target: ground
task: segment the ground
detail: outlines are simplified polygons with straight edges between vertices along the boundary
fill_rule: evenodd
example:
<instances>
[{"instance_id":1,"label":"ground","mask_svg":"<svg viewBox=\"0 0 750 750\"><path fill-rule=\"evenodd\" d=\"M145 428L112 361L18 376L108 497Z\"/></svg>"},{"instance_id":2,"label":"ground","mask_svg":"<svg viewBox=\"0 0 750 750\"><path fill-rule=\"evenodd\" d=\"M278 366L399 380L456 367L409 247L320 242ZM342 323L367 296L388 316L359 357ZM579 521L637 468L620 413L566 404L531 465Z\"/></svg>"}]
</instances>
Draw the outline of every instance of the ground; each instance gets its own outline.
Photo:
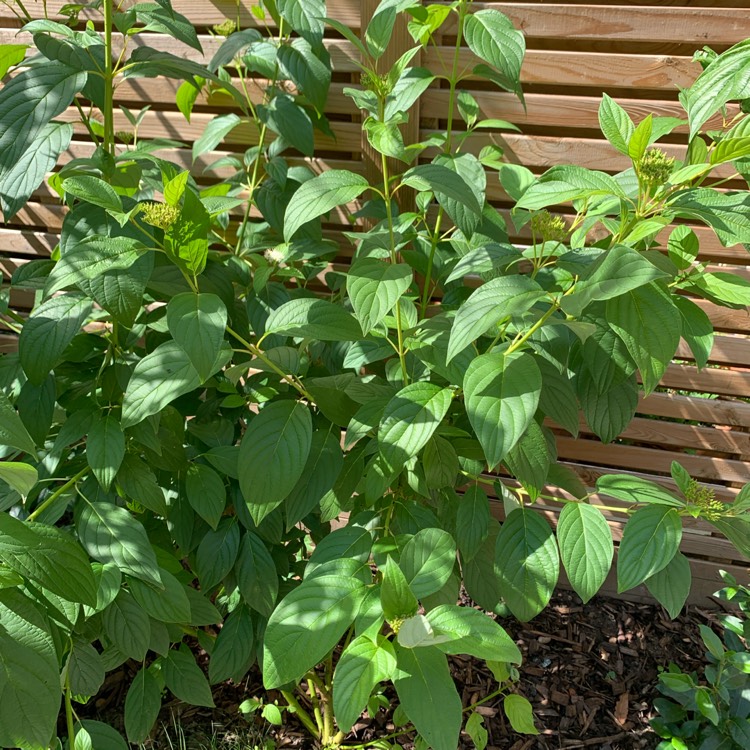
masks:
<instances>
[{"instance_id":1,"label":"ground","mask_svg":"<svg viewBox=\"0 0 750 750\"><path fill-rule=\"evenodd\" d=\"M658 741L649 726L659 667L675 661L684 671L701 671L704 663L698 624L715 624L714 613L691 606L673 622L660 607L600 597L585 605L573 593L559 592L544 612L525 625L514 620L501 621L522 649L524 657L518 691L532 701L536 723L541 732L537 737L512 734L497 700L479 707L489 734L488 750L541 750L587 748L598 750L630 750L655 747ZM258 675L251 673L242 685L223 685L215 692L216 710L185 706L178 701L165 702L157 737L147 746L149 750L253 750L254 744L263 750L263 742L272 737L278 750L286 748L314 749L313 744L291 719L281 731L273 731L266 723L249 724L239 715L238 706L245 698L262 695ZM465 706L476 702L497 688L492 676L482 663L468 658L453 657L452 670ZM88 715L118 725L130 676L127 668L110 676L95 704L85 708ZM355 726L357 743L364 743L395 731L390 715L382 710L372 719L366 716ZM461 750L474 747L468 737L462 734ZM413 747L407 735L398 740L406 749Z\"/></svg>"}]
</instances>

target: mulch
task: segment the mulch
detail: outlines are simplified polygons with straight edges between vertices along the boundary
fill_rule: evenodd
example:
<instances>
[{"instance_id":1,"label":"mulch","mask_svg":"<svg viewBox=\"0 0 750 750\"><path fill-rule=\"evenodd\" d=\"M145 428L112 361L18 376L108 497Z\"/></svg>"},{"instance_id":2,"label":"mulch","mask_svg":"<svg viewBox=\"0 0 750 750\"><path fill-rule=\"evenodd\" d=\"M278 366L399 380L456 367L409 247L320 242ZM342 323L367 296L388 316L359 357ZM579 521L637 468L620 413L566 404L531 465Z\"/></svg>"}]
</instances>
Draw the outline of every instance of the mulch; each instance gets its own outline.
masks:
<instances>
[{"instance_id":1,"label":"mulch","mask_svg":"<svg viewBox=\"0 0 750 750\"><path fill-rule=\"evenodd\" d=\"M705 652L699 634L699 624L716 625L716 613L690 606L673 622L660 607L597 596L585 606L574 593L558 592L547 609L527 624L511 619L500 621L522 650L523 660L516 689L532 703L539 736L514 734L503 714L501 698L477 706L489 735L488 750L551 750L585 748L597 750L631 750L656 747L659 740L650 728L659 669L673 662L686 671L702 672ZM263 695L258 675L252 672L241 685L225 684L215 690L216 710L185 706L178 701L166 702L161 719L162 728L148 748L169 748L166 738L177 716L187 739L186 750L202 750L211 746L205 738L247 733L248 723L238 714L238 706L245 698ZM484 664L471 658L451 657L452 672L465 706L475 704L497 688L496 681ZM121 707L130 677L119 672L110 678L93 706L87 707L91 715L116 725L121 721ZM363 716L349 742L362 744L395 731L391 714L381 709L375 717ZM270 733L279 749L314 750L315 745L290 716L284 727ZM468 736L462 734L460 750L474 748ZM409 736L396 740L407 750L414 746ZM258 737L268 734L269 727L258 720Z\"/></svg>"}]
</instances>

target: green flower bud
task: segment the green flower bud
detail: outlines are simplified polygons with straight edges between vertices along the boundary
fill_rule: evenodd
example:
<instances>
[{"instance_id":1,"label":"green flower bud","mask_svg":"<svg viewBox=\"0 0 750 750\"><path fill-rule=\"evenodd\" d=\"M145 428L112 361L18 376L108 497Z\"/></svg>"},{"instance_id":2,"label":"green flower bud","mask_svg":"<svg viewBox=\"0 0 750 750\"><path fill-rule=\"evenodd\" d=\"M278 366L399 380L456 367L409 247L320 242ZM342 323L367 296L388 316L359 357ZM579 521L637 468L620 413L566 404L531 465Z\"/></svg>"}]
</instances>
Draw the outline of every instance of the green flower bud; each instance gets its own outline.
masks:
<instances>
[{"instance_id":1,"label":"green flower bud","mask_svg":"<svg viewBox=\"0 0 750 750\"><path fill-rule=\"evenodd\" d=\"M533 215L531 219L531 229L535 236L541 237L543 241L556 242L564 242L568 234L568 228L563 218L559 216L554 216L545 210L541 210Z\"/></svg>"},{"instance_id":2,"label":"green flower bud","mask_svg":"<svg viewBox=\"0 0 750 750\"><path fill-rule=\"evenodd\" d=\"M641 178L646 182L652 185L662 185L667 181L673 170L675 159L669 156L662 150L655 148L647 151L637 164L637 171Z\"/></svg>"},{"instance_id":3,"label":"green flower bud","mask_svg":"<svg viewBox=\"0 0 750 750\"><path fill-rule=\"evenodd\" d=\"M691 479L686 490L685 494L687 501L701 508L701 515L708 520L711 521L720 519L726 513L726 507L723 502L715 498L714 490L699 484L695 479Z\"/></svg>"},{"instance_id":4,"label":"green flower bud","mask_svg":"<svg viewBox=\"0 0 750 750\"><path fill-rule=\"evenodd\" d=\"M230 19L227 19L221 23L215 24L212 28L214 33L219 36L227 37L236 31L236 22Z\"/></svg>"},{"instance_id":5,"label":"green flower bud","mask_svg":"<svg viewBox=\"0 0 750 750\"><path fill-rule=\"evenodd\" d=\"M161 203L151 202L142 204L141 215L146 223L159 228L165 231L171 227L179 217L180 211L179 207Z\"/></svg>"},{"instance_id":6,"label":"green flower bud","mask_svg":"<svg viewBox=\"0 0 750 750\"><path fill-rule=\"evenodd\" d=\"M134 133L127 131L115 131L115 137L123 143L128 144L132 143L134 139Z\"/></svg>"}]
</instances>

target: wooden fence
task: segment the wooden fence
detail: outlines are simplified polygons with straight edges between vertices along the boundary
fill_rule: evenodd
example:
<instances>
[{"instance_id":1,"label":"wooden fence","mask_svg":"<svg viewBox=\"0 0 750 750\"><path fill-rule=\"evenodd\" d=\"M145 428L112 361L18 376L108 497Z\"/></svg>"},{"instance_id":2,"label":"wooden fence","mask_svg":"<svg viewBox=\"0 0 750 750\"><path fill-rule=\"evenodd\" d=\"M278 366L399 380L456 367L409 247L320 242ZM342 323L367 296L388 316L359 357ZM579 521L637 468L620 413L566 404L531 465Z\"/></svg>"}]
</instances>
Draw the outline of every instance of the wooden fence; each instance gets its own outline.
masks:
<instances>
[{"instance_id":1,"label":"wooden fence","mask_svg":"<svg viewBox=\"0 0 750 750\"><path fill-rule=\"evenodd\" d=\"M576 0L517 2L499 0L475 5L499 8L526 34L528 50L522 73L527 111L510 95L478 81L465 83L479 101L483 116L511 120L520 126L522 133L487 133L472 138L470 147L477 150L492 140L504 148L507 159L539 172L555 164L572 163L613 173L629 167L628 161L605 141L598 130L597 111L602 91L612 95L637 121L648 114L678 115L677 90L690 84L701 68L691 60L693 52L707 44L719 52L750 35L749 0L591 0L585 4ZM718 497L729 502L750 478L750 311L724 309L699 300L718 332L708 368L698 371L687 346L682 345L662 381L663 388L640 402L637 417L615 444L602 445L583 424L580 439L558 436L559 457L590 485L604 472L633 472L672 487L668 467L677 458L692 475L713 486ZM341 90L358 80L353 47L332 31L326 40L335 70L328 111L336 138L318 137L316 158L308 161L315 169L342 168L366 172L373 169L361 131L361 116ZM189 125L174 106L175 81L141 79L130 81L118 90L118 102L135 109L152 103L139 132L141 137L169 137L188 143L197 138L214 113L232 106L226 99L200 100ZM11 223L0 227L0 266L6 275L20 264L47 254L55 246L64 211L45 187ZM701 601L718 587L717 570L722 567L746 578L745 565L727 542L712 535L709 527L696 522L684 535L683 550L691 558L695 583L693 598ZM235 0L173 0L174 8L188 16L198 28L207 60L219 44L209 33L211 26L237 14ZM750 255L743 247L723 248L709 229L694 227L701 240L701 256L712 269L730 270L750 280ZM444 127L448 101L447 90L436 85L427 92L413 118L413 137ZM357 32L377 5L377 0L328 0L328 13ZM447 25L436 48L425 49L420 63L429 67L451 53L456 28ZM18 23L5 5L0 5L0 43L16 41ZM198 54L183 45L145 33L138 40L191 58ZM189 148L169 155L205 181L203 158L193 165ZM503 213L511 207L496 178L489 178L488 197ZM66 159L91 152L82 126L78 125ZM254 141L251 129L237 128L224 148L243 148ZM678 157L685 151L685 128L666 139L664 149ZM253 0L241 0L240 19L246 27L258 23L249 12ZM342 229L344 217L338 213L327 228L333 238ZM344 265L351 253L349 242L342 241L339 263ZM392 54L409 41L404 33L393 41ZM616 539L621 533L621 521L613 514L610 519ZM49 0L48 7L53 18L63 1ZM12 338L0 336L0 349L14 347ZM30 298L15 297L15 305L30 305ZM126 130L128 124L122 116L115 127ZM74 109L62 117L77 121ZM558 510L551 506L546 512L552 519ZM464 62L471 62L471 52L464 50Z\"/></svg>"}]
</instances>

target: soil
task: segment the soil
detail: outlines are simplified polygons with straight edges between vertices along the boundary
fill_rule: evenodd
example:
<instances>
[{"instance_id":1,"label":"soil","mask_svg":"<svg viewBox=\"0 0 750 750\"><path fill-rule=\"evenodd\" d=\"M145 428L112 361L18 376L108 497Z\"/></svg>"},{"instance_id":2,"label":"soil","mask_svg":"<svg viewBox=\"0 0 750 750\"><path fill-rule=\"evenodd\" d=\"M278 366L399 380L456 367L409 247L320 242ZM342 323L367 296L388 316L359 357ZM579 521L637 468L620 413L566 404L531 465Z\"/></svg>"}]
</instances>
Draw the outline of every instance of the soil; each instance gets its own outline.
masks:
<instances>
[{"instance_id":1,"label":"soil","mask_svg":"<svg viewBox=\"0 0 750 750\"><path fill-rule=\"evenodd\" d=\"M478 707L489 735L488 750L540 750L588 748L595 750L630 750L655 747L660 742L650 728L659 669L673 662L686 671L702 672L704 648L699 635L699 624L716 625L715 613L690 606L673 622L660 607L597 596L585 606L574 593L558 592L547 609L529 623L499 620L522 649L523 659L517 691L532 702L539 736L513 734L502 711L501 699L493 699ZM178 701L165 702L159 731L149 749L177 747L174 734L178 727L185 733L185 750L253 749L253 744L264 750L263 739L272 737L278 750L289 748L312 750L315 746L291 716L282 729L274 731L260 719L254 728L238 714L238 705L248 697L263 695L257 673L251 673L242 685L224 684L215 691L216 710L185 706ZM453 675L466 706L476 703L498 687L490 671L482 663L469 658L451 657ZM110 676L90 715L117 726L122 720L122 704L130 677L122 672ZM396 731L390 713L381 709L373 719L366 715L355 727L350 743L365 743ZM466 734L461 734L461 750L475 747ZM409 735L396 740L407 750L414 747Z\"/></svg>"}]
</instances>

